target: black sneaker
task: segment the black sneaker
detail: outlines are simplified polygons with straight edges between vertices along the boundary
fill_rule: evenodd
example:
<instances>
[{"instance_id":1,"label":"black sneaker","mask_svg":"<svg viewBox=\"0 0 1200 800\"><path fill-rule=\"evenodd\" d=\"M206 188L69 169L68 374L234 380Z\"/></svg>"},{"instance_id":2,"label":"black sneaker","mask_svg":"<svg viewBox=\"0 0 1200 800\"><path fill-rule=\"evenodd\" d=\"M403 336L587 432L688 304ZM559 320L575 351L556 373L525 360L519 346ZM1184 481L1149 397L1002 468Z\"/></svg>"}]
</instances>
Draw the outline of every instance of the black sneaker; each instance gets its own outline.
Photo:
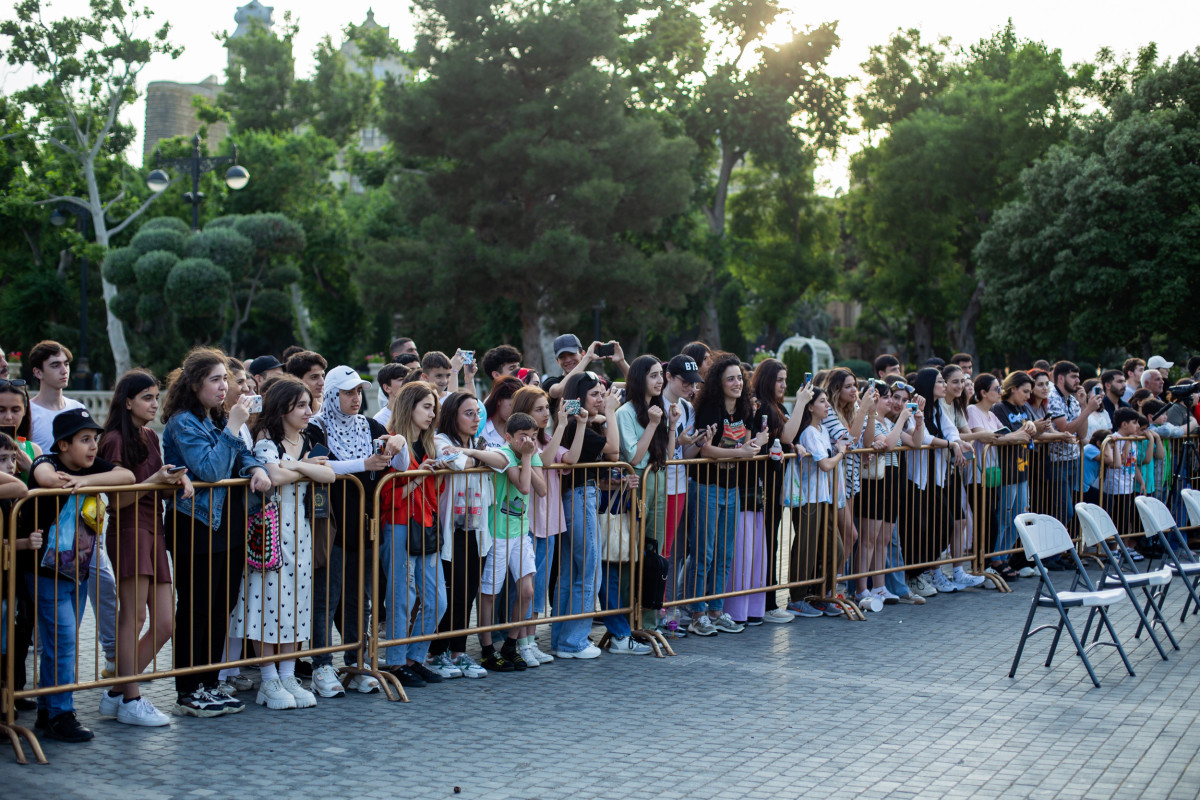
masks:
<instances>
[{"instance_id":1,"label":"black sneaker","mask_svg":"<svg viewBox=\"0 0 1200 800\"><path fill-rule=\"evenodd\" d=\"M399 665L401 666L389 667L389 671L400 681L401 685L407 688L420 688L426 686L426 681L409 666L405 665Z\"/></svg>"},{"instance_id":2,"label":"black sneaker","mask_svg":"<svg viewBox=\"0 0 1200 800\"><path fill-rule=\"evenodd\" d=\"M179 695L173 710L175 714L183 716L192 716L205 718L219 716L230 713L225 701L225 696L216 697L202 686L189 693Z\"/></svg>"},{"instance_id":3,"label":"black sneaker","mask_svg":"<svg viewBox=\"0 0 1200 800\"><path fill-rule=\"evenodd\" d=\"M216 688L207 690L211 697L218 702L224 705L226 714L230 714L237 713L243 710L245 706L244 702L223 690Z\"/></svg>"},{"instance_id":4,"label":"black sneaker","mask_svg":"<svg viewBox=\"0 0 1200 800\"><path fill-rule=\"evenodd\" d=\"M443 682L446 679L423 664L418 662L408 666L409 669L423 680L427 684L434 684Z\"/></svg>"},{"instance_id":5,"label":"black sneaker","mask_svg":"<svg viewBox=\"0 0 1200 800\"><path fill-rule=\"evenodd\" d=\"M50 719L45 729L45 735L49 738L69 743L79 743L88 741L94 738L94 733L79 723L74 712L70 711L58 715Z\"/></svg>"},{"instance_id":6,"label":"black sneaker","mask_svg":"<svg viewBox=\"0 0 1200 800\"><path fill-rule=\"evenodd\" d=\"M744 624L747 626L759 626L763 624L763 617L748 616Z\"/></svg>"},{"instance_id":7,"label":"black sneaker","mask_svg":"<svg viewBox=\"0 0 1200 800\"><path fill-rule=\"evenodd\" d=\"M514 663L506 658L500 653L495 652L484 657L479 663L489 672L513 672L517 669Z\"/></svg>"},{"instance_id":8,"label":"black sneaker","mask_svg":"<svg viewBox=\"0 0 1200 800\"><path fill-rule=\"evenodd\" d=\"M502 651L501 654L505 659L512 663L516 671L525 671L528 667L527 663L515 648L511 653L506 653Z\"/></svg>"},{"instance_id":9,"label":"black sneaker","mask_svg":"<svg viewBox=\"0 0 1200 800\"><path fill-rule=\"evenodd\" d=\"M47 709L43 708L38 708L35 723L35 728L39 730L45 730L48 726L49 718Z\"/></svg>"},{"instance_id":10,"label":"black sneaker","mask_svg":"<svg viewBox=\"0 0 1200 800\"><path fill-rule=\"evenodd\" d=\"M28 698L19 698L15 700L14 706L16 711L34 711L38 708L36 701Z\"/></svg>"}]
</instances>

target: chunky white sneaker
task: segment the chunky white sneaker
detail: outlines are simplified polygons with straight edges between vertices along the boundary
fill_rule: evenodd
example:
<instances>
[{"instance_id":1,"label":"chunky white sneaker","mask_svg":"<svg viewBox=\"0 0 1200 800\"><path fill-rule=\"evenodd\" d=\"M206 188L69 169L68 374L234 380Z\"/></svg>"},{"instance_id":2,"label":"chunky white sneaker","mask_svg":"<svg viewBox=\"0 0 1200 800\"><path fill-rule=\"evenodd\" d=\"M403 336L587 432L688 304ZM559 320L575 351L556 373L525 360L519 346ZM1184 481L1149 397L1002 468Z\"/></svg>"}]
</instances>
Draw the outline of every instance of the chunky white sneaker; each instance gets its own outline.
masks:
<instances>
[{"instance_id":1,"label":"chunky white sneaker","mask_svg":"<svg viewBox=\"0 0 1200 800\"><path fill-rule=\"evenodd\" d=\"M624 637L613 637L610 641L608 648L608 652L615 654L644 655L650 654L653 650L649 646L635 640L630 636Z\"/></svg>"},{"instance_id":2,"label":"chunky white sneaker","mask_svg":"<svg viewBox=\"0 0 1200 800\"><path fill-rule=\"evenodd\" d=\"M107 689L102 691L102 696L99 705L98 714L102 717L113 717L117 716L119 708L123 701L123 695L119 694L115 696L110 695Z\"/></svg>"},{"instance_id":3,"label":"chunky white sneaker","mask_svg":"<svg viewBox=\"0 0 1200 800\"><path fill-rule=\"evenodd\" d=\"M323 664L315 669L312 676L311 682L314 692L324 698L336 698L345 696L345 688L338 679L336 672L331 665Z\"/></svg>"},{"instance_id":4,"label":"chunky white sneaker","mask_svg":"<svg viewBox=\"0 0 1200 800\"><path fill-rule=\"evenodd\" d=\"M716 618L711 621L716 630L723 633L739 633L744 631L745 626L733 620L729 614L723 612Z\"/></svg>"},{"instance_id":5,"label":"chunky white sneaker","mask_svg":"<svg viewBox=\"0 0 1200 800\"><path fill-rule=\"evenodd\" d=\"M454 663L462 673L464 677L472 679L479 679L487 676L488 672L468 655L464 653L454 660Z\"/></svg>"},{"instance_id":6,"label":"chunky white sneaker","mask_svg":"<svg viewBox=\"0 0 1200 800\"><path fill-rule=\"evenodd\" d=\"M314 707L318 704L315 695L303 687L297 678L293 674L280 679L282 686L295 700L295 708L303 708Z\"/></svg>"},{"instance_id":7,"label":"chunky white sneaker","mask_svg":"<svg viewBox=\"0 0 1200 800\"><path fill-rule=\"evenodd\" d=\"M777 608L767 611L763 616L763 622L782 624L790 623L794 618L792 614L782 609Z\"/></svg>"},{"instance_id":8,"label":"chunky white sneaker","mask_svg":"<svg viewBox=\"0 0 1200 800\"><path fill-rule=\"evenodd\" d=\"M528 647L539 663L546 664L555 660L553 656L540 650L537 644L534 643L528 646Z\"/></svg>"},{"instance_id":9,"label":"chunky white sneaker","mask_svg":"<svg viewBox=\"0 0 1200 800\"><path fill-rule=\"evenodd\" d=\"M518 654L525 663L528 668L535 668L540 667L541 663L529 645L522 645L517 648Z\"/></svg>"},{"instance_id":10,"label":"chunky white sneaker","mask_svg":"<svg viewBox=\"0 0 1200 800\"><path fill-rule=\"evenodd\" d=\"M712 636L717 634L717 628L714 626L713 621L707 614L702 614L698 617L694 618L688 628L688 632L701 636Z\"/></svg>"},{"instance_id":11,"label":"chunky white sneaker","mask_svg":"<svg viewBox=\"0 0 1200 800\"><path fill-rule=\"evenodd\" d=\"M266 706L270 709L278 710L293 709L297 707L296 699L283 685L279 678L264 680L259 688L256 699L257 704Z\"/></svg>"},{"instance_id":12,"label":"chunky white sneaker","mask_svg":"<svg viewBox=\"0 0 1200 800\"><path fill-rule=\"evenodd\" d=\"M426 663L426 667L445 679L450 679L463 677L462 670L458 668L450 658L449 652L445 652L431 657Z\"/></svg>"},{"instance_id":13,"label":"chunky white sneaker","mask_svg":"<svg viewBox=\"0 0 1200 800\"><path fill-rule=\"evenodd\" d=\"M963 589L975 588L982 585L986 580L981 576L969 574L964 570L958 567L955 571L952 579L953 583Z\"/></svg>"},{"instance_id":14,"label":"chunky white sneaker","mask_svg":"<svg viewBox=\"0 0 1200 800\"><path fill-rule=\"evenodd\" d=\"M855 598L861 610L877 613L882 611L884 604L882 599L869 590L867 590L856 594Z\"/></svg>"},{"instance_id":15,"label":"chunky white sneaker","mask_svg":"<svg viewBox=\"0 0 1200 800\"><path fill-rule=\"evenodd\" d=\"M912 579L908 583L911 592L922 597L930 597L935 596L939 593L927 574L923 573Z\"/></svg>"},{"instance_id":16,"label":"chunky white sneaker","mask_svg":"<svg viewBox=\"0 0 1200 800\"><path fill-rule=\"evenodd\" d=\"M907 594L899 596L898 602L902 604L915 605L923 605L927 603L924 597L910 590Z\"/></svg>"},{"instance_id":17,"label":"chunky white sneaker","mask_svg":"<svg viewBox=\"0 0 1200 800\"><path fill-rule=\"evenodd\" d=\"M940 593L954 593L959 591L959 587L950 580L941 569L936 569L932 571L932 583L935 589Z\"/></svg>"},{"instance_id":18,"label":"chunky white sneaker","mask_svg":"<svg viewBox=\"0 0 1200 800\"><path fill-rule=\"evenodd\" d=\"M346 684L347 689L361 693L368 694L380 691L380 686L378 680L371 675L361 674L354 674Z\"/></svg>"},{"instance_id":19,"label":"chunky white sneaker","mask_svg":"<svg viewBox=\"0 0 1200 800\"><path fill-rule=\"evenodd\" d=\"M170 721L169 717L157 709L150 701L143 697L139 698L129 703L122 702L116 713L116 721L125 724L150 727L159 727L169 725Z\"/></svg>"}]
</instances>

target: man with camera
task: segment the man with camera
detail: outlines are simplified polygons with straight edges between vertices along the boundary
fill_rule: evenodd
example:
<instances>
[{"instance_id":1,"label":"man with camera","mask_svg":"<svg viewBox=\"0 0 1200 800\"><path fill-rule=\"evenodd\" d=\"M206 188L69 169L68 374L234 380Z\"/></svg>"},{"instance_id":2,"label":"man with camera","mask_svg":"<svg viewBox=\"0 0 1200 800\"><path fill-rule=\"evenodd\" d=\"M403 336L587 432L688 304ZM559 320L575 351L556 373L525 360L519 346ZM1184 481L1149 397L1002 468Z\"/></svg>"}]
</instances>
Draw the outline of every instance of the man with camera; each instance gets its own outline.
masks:
<instances>
[{"instance_id":1,"label":"man with camera","mask_svg":"<svg viewBox=\"0 0 1200 800\"><path fill-rule=\"evenodd\" d=\"M556 400L560 398L566 382L573 375L586 372L593 361L609 359L619 368L623 376L628 374L629 367L620 344L614 340L605 343L593 342L585 352L577 335L567 333L556 337L553 343L555 358L563 372L562 377L551 377L543 380L542 388L546 390L551 398Z\"/></svg>"}]
</instances>

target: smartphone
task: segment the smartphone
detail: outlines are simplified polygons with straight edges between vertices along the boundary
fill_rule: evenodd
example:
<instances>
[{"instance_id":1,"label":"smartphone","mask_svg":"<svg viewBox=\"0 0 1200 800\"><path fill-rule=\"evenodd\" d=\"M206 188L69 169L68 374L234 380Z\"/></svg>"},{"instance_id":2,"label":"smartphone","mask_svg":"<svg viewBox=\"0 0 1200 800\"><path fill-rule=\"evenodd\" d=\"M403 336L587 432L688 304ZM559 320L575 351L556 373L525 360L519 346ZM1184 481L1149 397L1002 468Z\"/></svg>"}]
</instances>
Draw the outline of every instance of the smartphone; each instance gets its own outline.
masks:
<instances>
[{"instance_id":1,"label":"smartphone","mask_svg":"<svg viewBox=\"0 0 1200 800\"><path fill-rule=\"evenodd\" d=\"M328 457L331 453L329 449L325 445L318 443L312 447L309 453L309 457Z\"/></svg>"},{"instance_id":2,"label":"smartphone","mask_svg":"<svg viewBox=\"0 0 1200 800\"><path fill-rule=\"evenodd\" d=\"M761 415L761 430L765 431L768 430L768 415Z\"/></svg>"},{"instance_id":3,"label":"smartphone","mask_svg":"<svg viewBox=\"0 0 1200 800\"><path fill-rule=\"evenodd\" d=\"M622 391L626 388L626 384L623 380L618 382L613 382L611 387Z\"/></svg>"},{"instance_id":4,"label":"smartphone","mask_svg":"<svg viewBox=\"0 0 1200 800\"><path fill-rule=\"evenodd\" d=\"M605 357L610 358L615 355L615 343L609 343L607 344L600 344L596 347L594 352L597 357Z\"/></svg>"},{"instance_id":5,"label":"smartphone","mask_svg":"<svg viewBox=\"0 0 1200 800\"><path fill-rule=\"evenodd\" d=\"M1099 384L1093 387L1093 395L1098 397L1103 395L1103 386Z\"/></svg>"},{"instance_id":6,"label":"smartphone","mask_svg":"<svg viewBox=\"0 0 1200 800\"><path fill-rule=\"evenodd\" d=\"M564 406L565 412L568 417L577 416L581 409L581 401L578 399L569 399L564 401Z\"/></svg>"},{"instance_id":7,"label":"smartphone","mask_svg":"<svg viewBox=\"0 0 1200 800\"><path fill-rule=\"evenodd\" d=\"M375 447L375 452L377 455L381 455L385 454L386 447L387 443L386 439L382 437L374 441Z\"/></svg>"},{"instance_id":8,"label":"smartphone","mask_svg":"<svg viewBox=\"0 0 1200 800\"><path fill-rule=\"evenodd\" d=\"M437 457L433 463L438 464L442 464L451 462L458 458L459 454L457 453L447 453Z\"/></svg>"},{"instance_id":9,"label":"smartphone","mask_svg":"<svg viewBox=\"0 0 1200 800\"><path fill-rule=\"evenodd\" d=\"M187 468L185 464L180 466L174 466L170 467L167 471L168 474L175 475L185 471Z\"/></svg>"},{"instance_id":10,"label":"smartphone","mask_svg":"<svg viewBox=\"0 0 1200 800\"><path fill-rule=\"evenodd\" d=\"M916 413L918 409L918 404L914 402L910 402L905 404L910 413Z\"/></svg>"},{"instance_id":11,"label":"smartphone","mask_svg":"<svg viewBox=\"0 0 1200 800\"><path fill-rule=\"evenodd\" d=\"M460 349L459 352L463 365L470 365L475 363L475 356L474 351Z\"/></svg>"},{"instance_id":12,"label":"smartphone","mask_svg":"<svg viewBox=\"0 0 1200 800\"><path fill-rule=\"evenodd\" d=\"M261 395L252 395L250 398L249 410L251 414L261 413L263 409L263 399Z\"/></svg>"},{"instance_id":13,"label":"smartphone","mask_svg":"<svg viewBox=\"0 0 1200 800\"><path fill-rule=\"evenodd\" d=\"M804 386L809 386L812 382L812 372L806 372L804 376Z\"/></svg>"}]
</instances>

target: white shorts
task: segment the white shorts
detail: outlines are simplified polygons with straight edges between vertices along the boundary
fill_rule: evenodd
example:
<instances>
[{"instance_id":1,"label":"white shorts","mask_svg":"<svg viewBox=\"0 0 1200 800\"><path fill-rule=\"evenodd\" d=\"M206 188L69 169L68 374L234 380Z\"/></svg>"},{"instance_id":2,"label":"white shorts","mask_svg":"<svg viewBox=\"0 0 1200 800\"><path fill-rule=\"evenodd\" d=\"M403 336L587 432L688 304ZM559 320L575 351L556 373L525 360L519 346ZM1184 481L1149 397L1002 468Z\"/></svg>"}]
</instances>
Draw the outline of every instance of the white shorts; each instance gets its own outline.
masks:
<instances>
[{"instance_id":1,"label":"white shorts","mask_svg":"<svg viewBox=\"0 0 1200 800\"><path fill-rule=\"evenodd\" d=\"M496 595L505 583L505 564L515 581L536 572L535 555L535 548L532 536L528 533L518 537L508 538L493 538L493 544L484 564L479 592L490 595Z\"/></svg>"}]
</instances>

